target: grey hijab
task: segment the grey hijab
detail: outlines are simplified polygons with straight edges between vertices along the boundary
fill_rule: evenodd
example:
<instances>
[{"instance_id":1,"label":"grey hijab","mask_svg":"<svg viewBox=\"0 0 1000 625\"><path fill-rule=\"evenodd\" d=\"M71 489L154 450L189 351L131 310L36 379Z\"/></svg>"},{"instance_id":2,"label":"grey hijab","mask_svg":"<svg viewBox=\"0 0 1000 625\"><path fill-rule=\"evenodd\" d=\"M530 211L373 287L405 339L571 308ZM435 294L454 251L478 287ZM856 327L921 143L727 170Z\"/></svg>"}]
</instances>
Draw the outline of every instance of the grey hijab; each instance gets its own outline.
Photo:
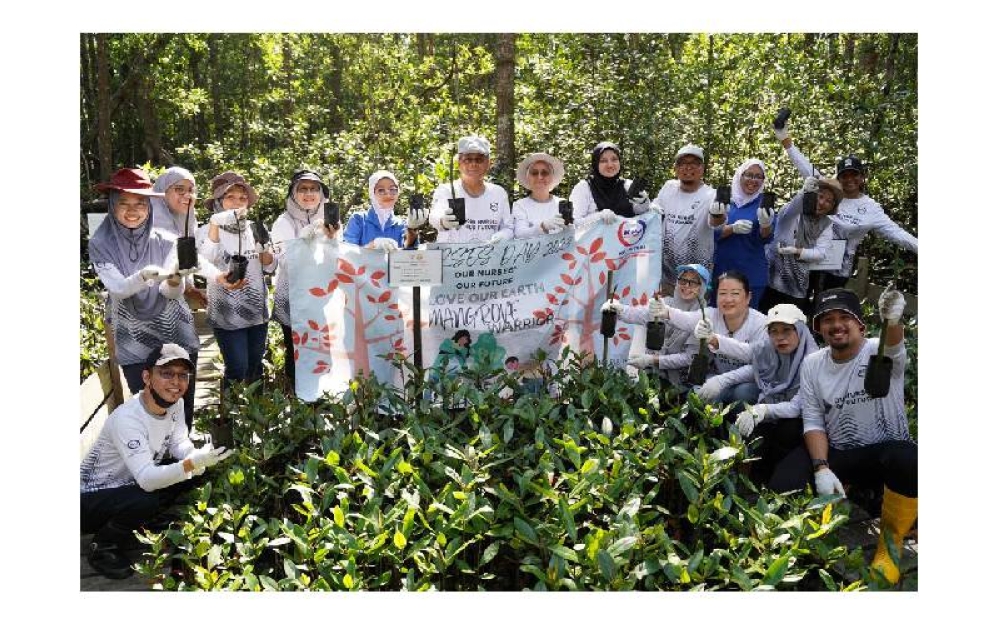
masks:
<instances>
[{"instance_id":1,"label":"grey hijab","mask_svg":"<svg viewBox=\"0 0 1000 625\"><path fill-rule=\"evenodd\" d=\"M285 211L293 225L293 231L296 238L299 237L300 230L314 221L317 217L322 206L328 199L323 192L321 186L320 193L321 198L316 208L311 209L307 209L298 204L294 197L295 190L301 181L298 181L286 198L285 205Z\"/></svg>"},{"instance_id":2,"label":"grey hijab","mask_svg":"<svg viewBox=\"0 0 1000 625\"><path fill-rule=\"evenodd\" d=\"M164 239L161 235L153 231L151 216L139 228L131 229L121 226L114 213L114 208L120 195L119 191L110 191L108 201L109 213L88 243L88 250L91 262L95 264L110 263L126 278L148 265L161 265L166 259L172 249L173 243ZM145 321L152 320L162 312L166 304L166 298L160 295L158 286L145 288L122 301L134 317Z\"/></svg>"},{"instance_id":3,"label":"grey hijab","mask_svg":"<svg viewBox=\"0 0 1000 625\"><path fill-rule=\"evenodd\" d=\"M761 390L757 403L776 403L789 400L797 393L800 382L799 372L804 357L818 349L813 336L804 323L800 321L794 324L799 337L798 347L793 354L785 355L779 354L767 337L752 345L752 360L756 384Z\"/></svg>"},{"instance_id":4,"label":"grey hijab","mask_svg":"<svg viewBox=\"0 0 1000 625\"><path fill-rule=\"evenodd\" d=\"M198 226L195 217L194 207L192 206L186 215L173 213L163 197L151 197L152 209L152 226L176 237L183 236L194 236ZM193 175L187 169L175 166L170 168L156 179L153 190L159 193L166 193L168 188L183 180L189 180L194 186L195 182ZM187 231L185 234L185 220L187 224Z\"/></svg>"}]
</instances>

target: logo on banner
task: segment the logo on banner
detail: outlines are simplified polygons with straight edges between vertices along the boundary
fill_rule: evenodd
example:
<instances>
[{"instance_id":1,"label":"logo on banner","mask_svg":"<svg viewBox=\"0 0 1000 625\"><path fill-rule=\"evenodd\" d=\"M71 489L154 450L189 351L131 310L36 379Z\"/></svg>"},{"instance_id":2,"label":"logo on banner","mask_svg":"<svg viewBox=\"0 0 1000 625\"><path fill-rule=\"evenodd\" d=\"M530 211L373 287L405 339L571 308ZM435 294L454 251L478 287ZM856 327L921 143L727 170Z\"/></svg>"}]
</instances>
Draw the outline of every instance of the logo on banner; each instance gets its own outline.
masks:
<instances>
[{"instance_id":1,"label":"logo on banner","mask_svg":"<svg viewBox=\"0 0 1000 625\"><path fill-rule=\"evenodd\" d=\"M634 222L626 221L620 224L617 231L617 235L620 243L626 247L630 247L638 243L643 239L646 229L646 225L641 219Z\"/></svg>"}]
</instances>

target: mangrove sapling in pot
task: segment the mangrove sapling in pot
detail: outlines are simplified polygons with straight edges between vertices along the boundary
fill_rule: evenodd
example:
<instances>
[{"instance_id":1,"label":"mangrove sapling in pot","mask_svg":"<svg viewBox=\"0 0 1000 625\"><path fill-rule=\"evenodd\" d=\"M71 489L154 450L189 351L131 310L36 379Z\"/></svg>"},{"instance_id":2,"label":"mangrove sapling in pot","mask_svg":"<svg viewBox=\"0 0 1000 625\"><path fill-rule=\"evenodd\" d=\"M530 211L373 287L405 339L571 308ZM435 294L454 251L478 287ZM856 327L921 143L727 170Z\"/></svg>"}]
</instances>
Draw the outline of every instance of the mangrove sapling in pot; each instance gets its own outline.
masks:
<instances>
[{"instance_id":1,"label":"mangrove sapling in pot","mask_svg":"<svg viewBox=\"0 0 1000 625\"><path fill-rule=\"evenodd\" d=\"M652 319L646 323L646 330L645 349L656 352L662 349L665 339L665 321ZM654 299L658 297L658 294L654 293Z\"/></svg>"},{"instance_id":2,"label":"mangrove sapling in pot","mask_svg":"<svg viewBox=\"0 0 1000 625\"><path fill-rule=\"evenodd\" d=\"M574 223L573 212L573 203L569 200L560 200L558 206L558 212L568 226Z\"/></svg>"},{"instance_id":3,"label":"mangrove sapling in pot","mask_svg":"<svg viewBox=\"0 0 1000 625\"><path fill-rule=\"evenodd\" d=\"M194 269L197 265L196 239L189 234L189 221L186 217L185 222L184 236L178 237L176 245L178 261L178 270L183 271ZM190 212L193 199L189 197L187 203L187 211Z\"/></svg>"},{"instance_id":4,"label":"mangrove sapling in pot","mask_svg":"<svg viewBox=\"0 0 1000 625\"><path fill-rule=\"evenodd\" d=\"M709 356L707 352L707 339L699 339L699 352L692 357L692 361L689 366L687 377L687 383L694 386L704 384L707 378L708 367L709 363ZM703 297L699 294L698 299L703 320L707 320L705 309L705 302Z\"/></svg>"}]
</instances>

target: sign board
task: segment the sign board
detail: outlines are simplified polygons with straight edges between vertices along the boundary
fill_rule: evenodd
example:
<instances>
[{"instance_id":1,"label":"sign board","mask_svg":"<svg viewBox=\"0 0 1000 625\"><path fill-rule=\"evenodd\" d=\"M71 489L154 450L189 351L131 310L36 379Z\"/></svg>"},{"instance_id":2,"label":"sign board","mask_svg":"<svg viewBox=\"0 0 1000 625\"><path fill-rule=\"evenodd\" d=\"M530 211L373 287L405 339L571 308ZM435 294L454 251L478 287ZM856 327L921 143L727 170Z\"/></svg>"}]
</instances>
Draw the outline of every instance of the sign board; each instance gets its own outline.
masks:
<instances>
[{"instance_id":1,"label":"sign board","mask_svg":"<svg viewBox=\"0 0 1000 625\"><path fill-rule=\"evenodd\" d=\"M846 249L846 240L842 239L833 239L823 260L810 264L807 268L811 271L839 271L842 267L844 257Z\"/></svg>"},{"instance_id":2,"label":"sign board","mask_svg":"<svg viewBox=\"0 0 1000 625\"><path fill-rule=\"evenodd\" d=\"M389 252L388 283L390 287L404 287L442 285L443 250L435 250L402 250Z\"/></svg>"}]
</instances>

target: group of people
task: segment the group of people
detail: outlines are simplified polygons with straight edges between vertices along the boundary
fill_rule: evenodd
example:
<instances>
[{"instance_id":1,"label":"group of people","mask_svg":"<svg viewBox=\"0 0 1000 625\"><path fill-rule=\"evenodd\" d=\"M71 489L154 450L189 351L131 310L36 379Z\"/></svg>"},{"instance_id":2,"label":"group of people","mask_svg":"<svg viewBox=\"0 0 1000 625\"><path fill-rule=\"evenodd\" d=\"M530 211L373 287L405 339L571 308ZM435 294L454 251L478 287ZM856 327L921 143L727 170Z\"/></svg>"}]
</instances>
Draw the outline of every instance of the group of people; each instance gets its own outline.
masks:
<instances>
[{"instance_id":1,"label":"group of people","mask_svg":"<svg viewBox=\"0 0 1000 625\"><path fill-rule=\"evenodd\" d=\"M814 485L819 494L844 493L838 474L850 483L884 484L883 526L898 545L916 516L916 447L909 438L903 401L903 374L906 363L901 317L904 304L901 293L890 289L880 298L879 311L887 326L885 353L892 359L891 389L885 398L868 397L861 386L869 357L879 341L867 339L858 296L842 288L851 271L858 243L871 230L915 252L917 239L893 223L864 191L864 165L854 155L838 160L836 178L822 178L776 123L775 133L804 179L802 190L777 211L765 195L765 163L749 158L735 170L728 198L705 183L705 151L691 143L678 150L674 164L676 178L665 183L654 199L623 175L621 149L603 141L592 150L589 173L570 192L573 225L598 220L608 224L654 211L663 222L662 279L656 296L645 306L625 306L613 299L604 305L631 323L664 322L668 330L660 351L632 356L629 365L657 370L667 384L697 393L704 401L737 405L736 428L746 437L765 441L758 475L779 491ZM269 228L249 218L258 194L243 176L228 170L210 180L208 222L197 228L193 207L198 192L191 172L172 166L153 183L140 169L122 169L96 188L108 194L109 214L89 242L90 261L108 292L107 318L114 331L116 354L134 398L114 412L80 470L84 526L96 532L90 563L108 576L129 574L123 534L152 521L166 494L229 454L210 445L196 450L190 441L198 342L186 297L201 297L192 280L196 272L207 281L206 309L225 364L224 385L261 378L269 321L265 275L277 272L272 315L283 331L286 377L294 383L294 351L288 293L287 241L320 237L386 251L416 247L423 227L436 228L438 242L495 244L508 239L552 234L571 226L554 191L566 175L562 161L546 153L531 153L517 165L517 180L529 193L511 206L505 189L488 181L491 146L483 137L467 136L458 141L459 180L437 187L428 211L416 204L402 215L395 213L401 185L392 171L378 170L368 179L369 205L349 218L344 228L323 218L331 192L317 171L298 170L290 178L283 211ZM826 257L833 239L846 240L842 268L819 278L808 266ZM882 540L874 566L893 582L899 576ZM688 367L707 352L710 362L706 381L690 385ZM197 262L182 263L177 249L193 236ZM821 336L827 347L818 348L813 332Z\"/></svg>"}]
</instances>

